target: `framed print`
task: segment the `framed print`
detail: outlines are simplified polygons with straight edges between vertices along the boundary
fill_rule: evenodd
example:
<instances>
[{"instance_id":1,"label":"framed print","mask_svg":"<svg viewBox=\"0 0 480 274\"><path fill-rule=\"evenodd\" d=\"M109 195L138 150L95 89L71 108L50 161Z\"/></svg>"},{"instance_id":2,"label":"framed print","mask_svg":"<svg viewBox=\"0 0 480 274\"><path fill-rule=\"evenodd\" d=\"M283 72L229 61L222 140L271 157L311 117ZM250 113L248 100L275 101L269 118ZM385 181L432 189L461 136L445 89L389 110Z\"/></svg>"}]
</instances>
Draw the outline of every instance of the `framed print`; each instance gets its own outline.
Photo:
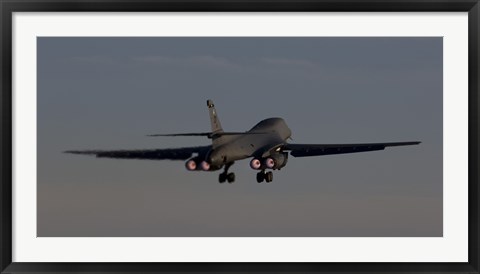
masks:
<instances>
[{"instance_id":1,"label":"framed print","mask_svg":"<svg viewBox=\"0 0 480 274\"><path fill-rule=\"evenodd\" d=\"M35 2L2 1L2 94L1 273L34 272L334 272L443 272L478 273L478 1L361 2L225 1L90 1Z\"/></svg>"}]
</instances>

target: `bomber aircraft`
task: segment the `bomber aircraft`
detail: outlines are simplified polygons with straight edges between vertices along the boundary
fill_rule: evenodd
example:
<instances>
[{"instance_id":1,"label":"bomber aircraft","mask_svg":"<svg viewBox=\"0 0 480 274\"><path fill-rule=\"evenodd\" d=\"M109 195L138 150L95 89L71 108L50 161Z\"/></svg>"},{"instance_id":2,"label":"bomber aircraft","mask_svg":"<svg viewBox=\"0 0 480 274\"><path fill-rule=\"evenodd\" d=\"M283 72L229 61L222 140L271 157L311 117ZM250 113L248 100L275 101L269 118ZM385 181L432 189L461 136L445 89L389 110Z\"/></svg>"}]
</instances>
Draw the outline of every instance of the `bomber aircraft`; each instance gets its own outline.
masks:
<instances>
[{"instance_id":1,"label":"bomber aircraft","mask_svg":"<svg viewBox=\"0 0 480 274\"><path fill-rule=\"evenodd\" d=\"M318 156L383 150L387 147L395 146L418 145L420 141L404 142L348 144L296 144L286 143L291 136L291 131L282 118L269 118L261 121L248 131L244 132L227 132L223 131L212 100L206 100L209 112L211 125L211 132L197 133L155 134L147 136L205 136L212 140L212 144L207 146L186 147L182 148L134 150L116 150L112 151L100 150L80 150L65 151L65 153L92 155L102 158L158 160L186 160L185 165L188 171L214 171L224 168L223 172L219 174L218 182L223 183L227 181L231 183L235 181L235 174L227 172L235 161L250 158L250 167L258 172L255 178L259 184L264 181L268 183L273 181L273 172L268 170L279 170L286 166L289 154L294 157Z\"/></svg>"}]
</instances>

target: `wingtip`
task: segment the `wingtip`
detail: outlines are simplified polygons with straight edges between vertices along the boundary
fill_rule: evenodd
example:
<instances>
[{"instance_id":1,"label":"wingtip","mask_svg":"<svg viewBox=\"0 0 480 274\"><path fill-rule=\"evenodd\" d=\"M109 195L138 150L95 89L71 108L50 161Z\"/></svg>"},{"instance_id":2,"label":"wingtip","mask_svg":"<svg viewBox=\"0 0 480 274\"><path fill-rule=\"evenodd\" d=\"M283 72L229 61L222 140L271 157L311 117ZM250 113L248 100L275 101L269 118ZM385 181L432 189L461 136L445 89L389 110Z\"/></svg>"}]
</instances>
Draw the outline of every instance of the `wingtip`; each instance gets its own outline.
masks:
<instances>
[{"instance_id":1,"label":"wingtip","mask_svg":"<svg viewBox=\"0 0 480 274\"><path fill-rule=\"evenodd\" d=\"M87 151L70 150L69 150L65 151L62 152L64 153L71 154L88 155L94 155L98 153L98 151L89 150Z\"/></svg>"},{"instance_id":2,"label":"wingtip","mask_svg":"<svg viewBox=\"0 0 480 274\"><path fill-rule=\"evenodd\" d=\"M66 150L68 151L63 151L63 153L72 154L85 154L88 152L82 151L78 151Z\"/></svg>"}]
</instances>

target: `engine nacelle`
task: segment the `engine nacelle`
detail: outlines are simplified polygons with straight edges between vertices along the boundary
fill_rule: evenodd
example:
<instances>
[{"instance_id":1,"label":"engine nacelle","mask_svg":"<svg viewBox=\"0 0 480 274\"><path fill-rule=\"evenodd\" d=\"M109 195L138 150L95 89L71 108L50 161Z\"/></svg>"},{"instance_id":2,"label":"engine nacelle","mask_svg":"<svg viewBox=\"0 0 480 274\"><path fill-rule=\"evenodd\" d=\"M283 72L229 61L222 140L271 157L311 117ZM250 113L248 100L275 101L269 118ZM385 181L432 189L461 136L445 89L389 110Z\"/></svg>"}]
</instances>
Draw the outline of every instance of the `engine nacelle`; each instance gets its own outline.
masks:
<instances>
[{"instance_id":1,"label":"engine nacelle","mask_svg":"<svg viewBox=\"0 0 480 274\"><path fill-rule=\"evenodd\" d=\"M202 170L205 171L209 171L211 167L211 165L206 161L202 161L200 165Z\"/></svg>"},{"instance_id":2,"label":"engine nacelle","mask_svg":"<svg viewBox=\"0 0 480 274\"><path fill-rule=\"evenodd\" d=\"M190 171L215 171L220 169L224 166L218 166L212 165L206 161L199 157L195 157L186 161L185 164L186 169Z\"/></svg>"},{"instance_id":3,"label":"engine nacelle","mask_svg":"<svg viewBox=\"0 0 480 274\"><path fill-rule=\"evenodd\" d=\"M186 161L185 166L187 170L191 171L200 170L201 168L200 164L201 162L201 161L197 156Z\"/></svg>"},{"instance_id":4,"label":"engine nacelle","mask_svg":"<svg viewBox=\"0 0 480 274\"><path fill-rule=\"evenodd\" d=\"M282 152L284 153L275 153L266 158L262 159L254 158L250 161L250 167L255 170L266 169L279 169L285 166L287 162L288 158L288 153L286 152Z\"/></svg>"},{"instance_id":5,"label":"engine nacelle","mask_svg":"<svg viewBox=\"0 0 480 274\"><path fill-rule=\"evenodd\" d=\"M286 152L282 152L284 153L277 153L270 155L270 157L265 158L264 163L264 164L267 168L274 169L280 169L286 165L288 158L288 153Z\"/></svg>"},{"instance_id":6,"label":"engine nacelle","mask_svg":"<svg viewBox=\"0 0 480 274\"><path fill-rule=\"evenodd\" d=\"M250 162L250 167L255 170L259 170L262 166L262 162L258 159L257 158L253 158Z\"/></svg>"}]
</instances>

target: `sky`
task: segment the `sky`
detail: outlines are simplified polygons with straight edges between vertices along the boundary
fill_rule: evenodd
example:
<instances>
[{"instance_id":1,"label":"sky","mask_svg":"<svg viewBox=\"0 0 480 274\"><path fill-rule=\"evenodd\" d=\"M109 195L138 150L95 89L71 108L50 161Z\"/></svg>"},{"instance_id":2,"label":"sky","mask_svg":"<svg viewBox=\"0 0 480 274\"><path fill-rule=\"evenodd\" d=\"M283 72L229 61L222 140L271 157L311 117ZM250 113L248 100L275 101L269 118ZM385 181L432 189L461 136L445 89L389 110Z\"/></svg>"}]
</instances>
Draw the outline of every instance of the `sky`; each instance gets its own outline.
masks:
<instances>
[{"instance_id":1,"label":"sky","mask_svg":"<svg viewBox=\"0 0 480 274\"><path fill-rule=\"evenodd\" d=\"M442 119L443 43L440 37L366 38L316 37L38 37L37 46L37 236L42 237L439 237L443 235ZM236 173L235 184L218 184L218 172L188 172L183 161L161 161L110 159L61 153L67 150L99 149L103 150L169 148L211 144L205 137L146 137L155 133L205 132L211 130L206 103L207 98L213 100L224 131L246 131L262 119L282 116L292 131L292 143L329 144L410 141L421 141L421 145L389 148L383 151L303 158L290 157L286 167L274 173L273 183L257 183L248 159L236 162L229 170Z\"/></svg>"}]
</instances>

